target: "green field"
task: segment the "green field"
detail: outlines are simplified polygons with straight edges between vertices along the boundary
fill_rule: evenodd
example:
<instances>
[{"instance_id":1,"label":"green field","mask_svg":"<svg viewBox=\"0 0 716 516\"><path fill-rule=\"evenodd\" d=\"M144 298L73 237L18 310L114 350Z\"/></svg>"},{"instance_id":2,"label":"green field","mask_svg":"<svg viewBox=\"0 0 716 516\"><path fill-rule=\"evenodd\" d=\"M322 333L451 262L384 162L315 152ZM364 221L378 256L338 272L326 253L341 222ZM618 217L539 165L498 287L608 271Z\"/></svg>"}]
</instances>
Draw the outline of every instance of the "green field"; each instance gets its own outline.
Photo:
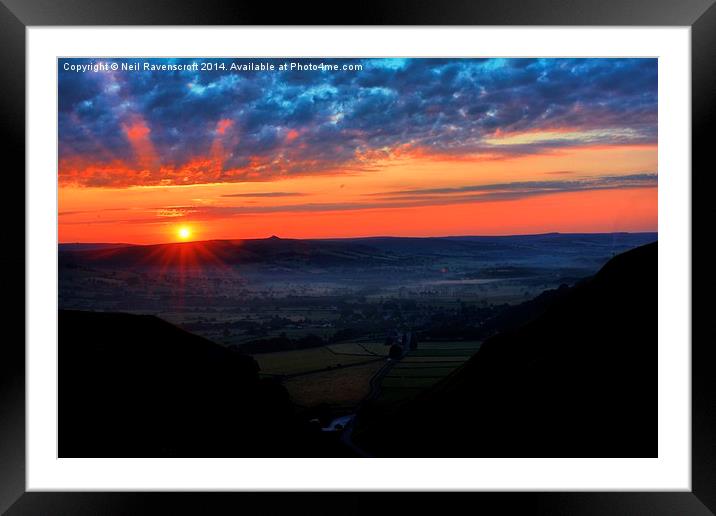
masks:
<instances>
[{"instance_id":1,"label":"green field","mask_svg":"<svg viewBox=\"0 0 716 516\"><path fill-rule=\"evenodd\" d=\"M382 343L370 342L365 343L361 342L350 342L346 343L335 344L328 346L329 349L338 354L362 355L366 356L383 357L387 356L389 348Z\"/></svg>"},{"instance_id":2,"label":"green field","mask_svg":"<svg viewBox=\"0 0 716 516\"><path fill-rule=\"evenodd\" d=\"M471 352L477 351L482 343L478 341L452 341L444 342L428 341L426 342L421 342L417 351L436 350L449 350Z\"/></svg>"},{"instance_id":3,"label":"green field","mask_svg":"<svg viewBox=\"0 0 716 516\"><path fill-rule=\"evenodd\" d=\"M324 404L334 407L346 408L357 405L369 393L371 377L385 364L388 348L381 342L365 342L353 341L302 350L254 354L263 374L284 376L283 383L295 403L303 407L311 407ZM427 342L410 352L393 366L382 380L377 401L381 403L393 403L406 400L433 386L460 366L479 349L480 342Z\"/></svg>"},{"instance_id":4,"label":"green field","mask_svg":"<svg viewBox=\"0 0 716 516\"><path fill-rule=\"evenodd\" d=\"M386 362L381 360L366 364L323 372L303 375L288 379L283 382L293 402L301 407L306 408L322 405L329 405L334 409L340 409L347 410L355 408L368 394L370 390L370 380Z\"/></svg>"},{"instance_id":5,"label":"green field","mask_svg":"<svg viewBox=\"0 0 716 516\"><path fill-rule=\"evenodd\" d=\"M381 382L381 393L377 400L378 403L386 405L405 401L436 384L458 368L480 349L481 342L429 342L419 345L418 349L411 351L391 369Z\"/></svg>"},{"instance_id":6,"label":"green field","mask_svg":"<svg viewBox=\"0 0 716 516\"><path fill-rule=\"evenodd\" d=\"M335 368L379 358L367 354L363 355L355 355L337 354L325 347L319 347L302 350L255 354L254 358L259 364L261 373L275 375L292 375L331 368Z\"/></svg>"},{"instance_id":7,"label":"green field","mask_svg":"<svg viewBox=\"0 0 716 516\"><path fill-rule=\"evenodd\" d=\"M465 362L464 358L457 357L459 358L452 357L448 359L444 357L439 357L435 360L431 360L430 357L422 357L410 359L410 357L405 357L395 366L394 370L402 370L412 368L416 369L437 367L442 368L455 368Z\"/></svg>"},{"instance_id":8,"label":"green field","mask_svg":"<svg viewBox=\"0 0 716 516\"><path fill-rule=\"evenodd\" d=\"M458 357L471 356L474 352L474 350L455 349L451 349L418 349L410 352L409 356L414 357Z\"/></svg>"},{"instance_id":9,"label":"green field","mask_svg":"<svg viewBox=\"0 0 716 516\"><path fill-rule=\"evenodd\" d=\"M422 376L410 377L396 377L388 375L382 380L381 388L385 389L396 388L426 388L431 386L438 382L443 377L426 377Z\"/></svg>"},{"instance_id":10,"label":"green field","mask_svg":"<svg viewBox=\"0 0 716 516\"><path fill-rule=\"evenodd\" d=\"M325 404L335 410L347 410L355 408L370 392L370 380L381 367L386 363L387 349L382 343L372 342L347 342L320 347L293 351L253 354L254 359L259 363L262 375L277 375L283 377L283 383L294 403L303 408L309 408Z\"/></svg>"},{"instance_id":11,"label":"green field","mask_svg":"<svg viewBox=\"0 0 716 516\"><path fill-rule=\"evenodd\" d=\"M432 378L436 377L441 378L445 376L457 368L457 365L449 367L438 366L434 366L413 367L401 367L399 366L392 369L386 378L406 378L408 379L420 377Z\"/></svg>"},{"instance_id":12,"label":"green field","mask_svg":"<svg viewBox=\"0 0 716 516\"><path fill-rule=\"evenodd\" d=\"M409 354L401 360L401 363L413 363L417 364L426 363L434 363L438 362L447 363L456 363L460 364L467 360L470 355L460 355L438 356L434 355L426 356L414 356Z\"/></svg>"},{"instance_id":13,"label":"green field","mask_svg":"<svg viewBox=\"0 0 716 516\"><path fill-rule=\"evenodd\" d=\"M333 336L334 330L330 328L286 328L278 330L269 331L260 337L243 334L232 334L227 337L220 330L214 333L208 332L204 332L214 340L222 343L226 345L240 345L259 339L266 339L278 337L282 335L292 339L299 339L311 335L315 335L320 337L325 340Z\"/></svg>"}]
</instances>

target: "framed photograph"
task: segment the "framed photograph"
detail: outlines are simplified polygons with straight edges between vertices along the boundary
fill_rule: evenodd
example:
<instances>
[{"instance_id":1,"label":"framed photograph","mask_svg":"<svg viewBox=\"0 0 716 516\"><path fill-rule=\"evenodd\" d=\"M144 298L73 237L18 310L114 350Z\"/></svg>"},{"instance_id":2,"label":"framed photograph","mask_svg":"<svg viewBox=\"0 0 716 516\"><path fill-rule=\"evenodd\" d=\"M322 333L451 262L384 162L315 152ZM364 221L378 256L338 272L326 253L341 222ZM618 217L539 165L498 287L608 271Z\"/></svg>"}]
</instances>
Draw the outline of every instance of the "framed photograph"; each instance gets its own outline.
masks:
<instances>
[{"instance_id":1,"label":"framed photograph","mask_svg":"<svg viewBox=\"0 0 716 516\"><path fill-rule=\"evenodd\" d=\"M7 2L2 7L4 144L11 184L7 217L7 266L26 274L7 272L8 321L25 321L23 335L3 344L1 508L9 514L222 513L249 502L271 511L368 512L385 504L375 491L470 493L477 509L553 514L711 514L716 510L710 339L699 333L707 306L691 301L698 288L694 230L705 223L710 139L716 87L716 9L711 2L534 2L455 4L440 9L388 1L356 14L349 26L318 5L314 12L202 4ZM419 496L407 503L423 512L444 510L444 499Z\"/></svg>"}]
</instances>

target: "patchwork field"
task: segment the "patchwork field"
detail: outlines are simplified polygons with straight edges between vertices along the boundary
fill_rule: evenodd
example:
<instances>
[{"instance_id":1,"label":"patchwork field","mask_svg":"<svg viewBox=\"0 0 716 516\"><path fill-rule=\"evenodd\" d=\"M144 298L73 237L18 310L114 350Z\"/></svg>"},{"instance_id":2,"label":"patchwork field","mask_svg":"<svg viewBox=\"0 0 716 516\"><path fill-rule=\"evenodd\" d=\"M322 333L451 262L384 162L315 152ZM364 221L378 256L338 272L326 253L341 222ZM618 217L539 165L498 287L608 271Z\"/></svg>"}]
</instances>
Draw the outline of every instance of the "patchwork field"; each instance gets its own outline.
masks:
<instances>
[{"instance_id":1,"label":"patchwork field","mask_svg":"<svg viewBox=\"0 0 716 516\"><path fill-rule=\"evenodd\" d=\"M347 343L336 344L328 346L328 348L337 354L342 354L366 356L386 357L390 348L382 343L374 342L351 342Z\"/></svg>"},{"instance_id":2,"label":"patchwork field","mask_svg":"<svg viewBox=\"0 0 716 516\"><path fill-rule=\"evenodd\" d=\"M371 378L386 364L388 348L381 342L347 342L319 347L293 351L253 354L259 365L261 374L280 377L293 402L301 408L312 408L318 406L328 407L333 411L353 410L369 394Z\"/></svg>"},{"instance_id":3,"label":"patchwork field","mask_svg":"<svg viewBox=\"0 0 716 516\"><path fill-rule=\"evenodd\" d=\"M380 356L372 355L364 351L362 353L356 352L351 354L333 351L329 346L320 347L301 350L281 352L255 354L254 358L259 364L261 373L268 375L290 376L339 368L353 364L379 359Z\"/></svg>"},{"instance_id":4,"label":"patchwork field","mask_svg":"<svg viewBox=\"0 0 716 516\"><path fill-rule=\"evenodd\" d=\"M293 402L300 407L309 408L324 404L329 405L334 409L351 409L358 405L370 392L370 380L384 365L384 359L364 364L323 372L298 376L284 381L284 385L288 391Z\"/></svg>"},{"instance_id":5,"label":"patchwork field","mask_svg":"<svg viewBox=\"0 0 716 516\"><path fill-rule=\"evenodd\" d=\"M419 344L419 349L410 352L392 368L382 381L380 387L380 394L376 401L383 405L398 403L409 399L428 388L434 385L454 371L479 350L481 342L429 342Z\"/></svg>"}]
</instances>

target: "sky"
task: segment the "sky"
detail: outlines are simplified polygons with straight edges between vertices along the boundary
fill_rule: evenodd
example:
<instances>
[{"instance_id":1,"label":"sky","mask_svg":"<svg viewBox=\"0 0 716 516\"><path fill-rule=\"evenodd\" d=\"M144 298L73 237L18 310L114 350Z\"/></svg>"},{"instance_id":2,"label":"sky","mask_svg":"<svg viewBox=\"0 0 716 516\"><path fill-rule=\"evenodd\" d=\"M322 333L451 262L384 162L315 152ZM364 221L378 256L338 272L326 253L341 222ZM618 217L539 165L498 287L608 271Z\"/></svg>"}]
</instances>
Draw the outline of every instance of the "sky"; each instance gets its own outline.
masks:
<instances>
[{"instance_id":1,"label":"sky","mask_svg":"<svg viewBox=\"0 0 716 516\"><path fill-rule=\"evenodd\" d=\"M529 234L551 232L657 231L657 59L201 59L59 59L58 126L59 242L106 242L155 243L182 240L263 238L273 235L288 238ZM251 70L259 64L273 69Z\"/></svg>"}]
</instances>

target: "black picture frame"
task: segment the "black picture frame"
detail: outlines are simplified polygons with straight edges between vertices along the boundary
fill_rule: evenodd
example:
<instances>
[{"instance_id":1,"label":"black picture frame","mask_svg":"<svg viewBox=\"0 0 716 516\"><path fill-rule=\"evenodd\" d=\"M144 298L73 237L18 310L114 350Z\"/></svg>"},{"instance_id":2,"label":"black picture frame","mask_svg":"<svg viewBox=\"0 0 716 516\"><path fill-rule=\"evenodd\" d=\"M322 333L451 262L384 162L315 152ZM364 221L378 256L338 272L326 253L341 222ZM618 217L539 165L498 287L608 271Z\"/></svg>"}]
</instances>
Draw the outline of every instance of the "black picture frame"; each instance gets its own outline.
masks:
<instances>
[{"instance_id":1,"label":"black picture frame","mask_svg":"<svg viewBox=\"0 0 716 516\"><path fill-rule=\"evenodd\" d=\"M696 299L710 287L705 278L707 237L697 237L707 229L715 208L704 198L713 187L712 136L716 120L716 0L520 0L484 1L457 0L440 2L397 0L370 1L345 6L341 15L338 3L271 4L263 2L199 0L0 0L0 144L7 173L3 176L6 194L2 207L5 224L5 243L0 258L3 267L4 329L0 353L0 511L10 514L200 514L235 513L257 504L263 514L292 513L363 513L385 507L385 495L374 493L291 493L267 496L255 493L131 493L25 492L25 344L24 339L25 293L24 276L18 272L26 269L24 212L25 164L25 29L30 26L97 25L524 25L691 26L692 114L692 279L698 272L702 281L692 281L692 491L683 492L605 493L490 493L456 494L447 507L442 495L412 494L401 499L401 512L450 513L449 507L471 507L470 512L510 513L519 510L526 514L606 514L695 515L716 513L716 384L712 372L715 325L707 323L710 305Z\"/></svg>"}]
</instances>

